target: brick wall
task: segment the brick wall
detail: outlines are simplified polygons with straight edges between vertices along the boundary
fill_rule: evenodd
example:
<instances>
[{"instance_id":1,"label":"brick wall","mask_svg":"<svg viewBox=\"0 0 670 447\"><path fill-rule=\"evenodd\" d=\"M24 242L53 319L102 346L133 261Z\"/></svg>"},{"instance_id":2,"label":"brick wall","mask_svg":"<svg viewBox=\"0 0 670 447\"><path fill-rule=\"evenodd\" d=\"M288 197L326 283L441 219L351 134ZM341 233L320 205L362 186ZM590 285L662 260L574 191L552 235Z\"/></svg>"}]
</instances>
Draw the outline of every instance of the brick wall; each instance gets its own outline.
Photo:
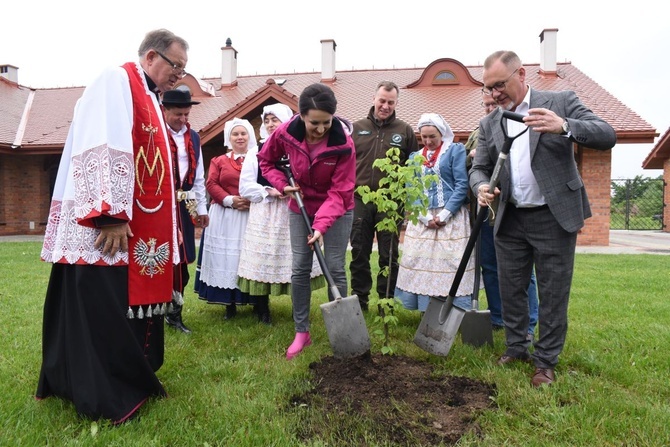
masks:
<instances>
[{"instance_id":1,"label":"brick wall","mask_svg":"<svg viewBox=\"0 0 670 447\"><path fill-rule=\"evenodd\" d=\"M54 156L32 155L0 155L0 235L31 234L44 234L50 201L50 169L58 164ZM578 237L577 244L581 246L609 246L611 151L601 151L579 148L575 154L590 201L593 216L587 220ZM666 161L664 172L665 180L670 183L670 161ZM664 222L670 222L670 207L665 207ZM666 188L664 203L670 203L670 188ZM30 222L34 222L34 229L30 229ZM669 230L666 225L665 231Z\"/></svg>"},{"instance_id":2,"label":"brick wall","mask_svg":"<svg viewBox=\"0 0 670 447\"><path fill-rule=\"evenodd\" d=\"M590 149L578 148L577 158L581 176L584 182L589 199L592 213L592 217L586 220L585 225L578 234L577 245L584 246L609 246L610 214L611 161L612 151L598 151Z\"/></svg>"},{"instance_id":3,"label":"brick wall","mask_svg":"<svg viewBox=\"0 0 670 447\"><path fill-rule=\"evenodd\" d=\"M37 235L44 233L50 200L49 167L53 156L33 155L3 155L0 158L0 235L32 234Z\"/></svg>"},{"instance_id":4,"label":"brick wall","mask_svg":"<svg viewBox=\"0 0 670 447\"><path fill-rule=\"evenodd\" d=\"M670 206L667 205L670 204L670 159L666 159L664 162L663 177L665 184L663 201L664 205L663 212L663 218L664 226L662 230L665 232L670 232Z\"/></svg>"}]
</instances>

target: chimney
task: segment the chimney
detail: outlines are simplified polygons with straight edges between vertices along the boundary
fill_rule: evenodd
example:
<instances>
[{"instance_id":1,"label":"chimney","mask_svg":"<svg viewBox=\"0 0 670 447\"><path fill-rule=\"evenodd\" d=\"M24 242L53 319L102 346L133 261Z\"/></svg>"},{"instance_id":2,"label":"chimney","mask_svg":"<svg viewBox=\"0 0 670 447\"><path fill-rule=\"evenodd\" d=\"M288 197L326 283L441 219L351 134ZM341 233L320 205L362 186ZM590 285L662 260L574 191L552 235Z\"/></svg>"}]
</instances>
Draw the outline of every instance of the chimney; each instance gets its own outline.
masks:
<instances>
[{"instance_id":1,"label":"chimney","mask_svg":"<svg viewBox=\"0 0 670 447\"><path fill-rule=\"evenodd\" d=\"M544 29L540 35L540 74L547 74L556 75L557 67L557 36L558 28L553 28L551 29Z\"/></svg>"},{"instance_id":2,"label":"chimney","mask_svg":"<svg viewBox=\"0 0 670 447\"><path fill-rule=\"evenodd\" d=\"M0 76L10 81L18 84L18 67L8 64L0 65Z\"/></svg>"},{"instance_id":3,"label":"chimney","mask_svg":"<svg viewBox=\"0 0 670 447\"><path fill-rule=\"evenodd\" d=\"M232 46L232 42L230 38L226 38L226 46L221 48L222 52L221 87L231 87L237 85L236 75L237 77L237 51Z\"/></svg>"},{"instance_id":4,"label":"chimney","mask_svg":"<svg viewBox=\"0 0 670 447\"><path fill-rule=\"evenodd\" d=\"M322 71L321 82L334 82L336 78L335 73L335 58L336 44L333 39L328 39L324 40L321 40L322 52Z\"/></svg>"}]
</instances>

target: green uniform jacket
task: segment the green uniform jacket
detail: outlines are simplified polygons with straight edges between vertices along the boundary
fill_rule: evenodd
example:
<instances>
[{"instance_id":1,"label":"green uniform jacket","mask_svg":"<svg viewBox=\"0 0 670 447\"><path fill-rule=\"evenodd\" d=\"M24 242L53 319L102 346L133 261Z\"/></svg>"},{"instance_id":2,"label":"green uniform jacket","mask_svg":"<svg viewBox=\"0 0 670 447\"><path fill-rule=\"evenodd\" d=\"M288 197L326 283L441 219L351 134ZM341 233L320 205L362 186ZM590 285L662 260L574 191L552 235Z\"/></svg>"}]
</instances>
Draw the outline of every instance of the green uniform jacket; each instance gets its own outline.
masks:
<instances>
[{"instance_id":1,"label":"green uniform jacket","mask_svg":"<svg viewBox=\"0 0 670 447\"><path fill-rule=\"evenodd\" d=\"M385 122L379 123L374 119L374 107L371 107L367 118L356 121L353 125L353 137L356 153L356 186L368 185L372 191L378 190L379 180L383 177L383 173L378 169L372 167L375 160L385 158L387 150L393 147L399 147L401 163L405 163L411 153L418 150L418 143L413 129L408 123L396 118L395 111Z\"/></svg>"}]
</instances>

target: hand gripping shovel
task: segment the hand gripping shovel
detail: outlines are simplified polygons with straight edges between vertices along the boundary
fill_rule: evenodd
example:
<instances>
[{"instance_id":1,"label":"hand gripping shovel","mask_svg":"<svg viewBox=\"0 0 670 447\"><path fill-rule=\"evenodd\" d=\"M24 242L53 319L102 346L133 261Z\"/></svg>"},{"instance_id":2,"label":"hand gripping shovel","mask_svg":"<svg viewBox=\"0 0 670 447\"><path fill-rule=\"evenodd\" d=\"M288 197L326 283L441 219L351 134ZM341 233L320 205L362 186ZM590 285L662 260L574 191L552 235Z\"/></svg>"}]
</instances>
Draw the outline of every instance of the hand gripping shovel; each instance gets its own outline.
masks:
<instances>
[{"instance_id":1,"label":"hand gripping shovel","mask_svg":"<svg viewBox=\"0 0 670 447\"><path fill-rule=\"evenodd\" d=\"M487 216L489 211L488 207L482 207L479 211L469 239L462 257L447 298L439 297L432 297L416 332L414 340L415 344L429 353L441 356L447 356L465 316L468 311L453 305L453 302L471 254L479 235L481 227ZM490 180L489 191L493 191L498 183L501 170L509 154L513 141L528 130L528 127L515 136L508 136L506 132L505 121L501 119L500 124L505 136L505 141L499 155ZM523 115L502 110L503 118L523 122Z\"/></svg>"},{"instance_id":2,"label":"hand gripping shovel","mask_svg":"<svg viewBox=\"0 0 670 447\"><path fill-rule=\"evenodd\" d=\"M371 343L362 310L357 295L342 297L327 267L325 258L318 242L312 245L323 273L326 278L329 288L334 300L320 305L326 329L333 352L334 358L350 358L364 355L370 351ZM300 208L307 230L312 233L312 224L303 203L300 193L296 193L292 196ZM295 186L295 180L291 171L288 159L281 159L276 166L284 171L291 186Z\"/></svg>"}]
</instances>

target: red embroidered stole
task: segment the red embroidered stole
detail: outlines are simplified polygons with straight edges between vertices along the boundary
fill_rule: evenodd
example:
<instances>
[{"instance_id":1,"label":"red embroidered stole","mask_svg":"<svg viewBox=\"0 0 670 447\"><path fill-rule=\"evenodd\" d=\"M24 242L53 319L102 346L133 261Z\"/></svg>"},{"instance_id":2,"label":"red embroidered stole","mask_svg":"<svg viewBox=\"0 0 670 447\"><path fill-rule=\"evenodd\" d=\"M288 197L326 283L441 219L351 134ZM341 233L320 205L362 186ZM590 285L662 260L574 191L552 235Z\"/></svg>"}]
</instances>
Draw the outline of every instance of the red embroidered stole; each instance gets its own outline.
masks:
<instances>
[{"instance_id":1,"label":"red embroidered stole","mask_svg":"<svg viewBox=\"0 0 670 447\"><path fill-rule=\"evenodd\" d=\"M172 211L174 195L174 181L170 167L171 151L158 114L150 97L145 88L143 80L134 63L128 63L122 66L128 72L133 102L133 145L135 180L133 200L133 216L129 225L134 236L129 241L129 306L146 305L171 302L172 294L173 270L173 226Z\"/></svg>"}]
</instances>

